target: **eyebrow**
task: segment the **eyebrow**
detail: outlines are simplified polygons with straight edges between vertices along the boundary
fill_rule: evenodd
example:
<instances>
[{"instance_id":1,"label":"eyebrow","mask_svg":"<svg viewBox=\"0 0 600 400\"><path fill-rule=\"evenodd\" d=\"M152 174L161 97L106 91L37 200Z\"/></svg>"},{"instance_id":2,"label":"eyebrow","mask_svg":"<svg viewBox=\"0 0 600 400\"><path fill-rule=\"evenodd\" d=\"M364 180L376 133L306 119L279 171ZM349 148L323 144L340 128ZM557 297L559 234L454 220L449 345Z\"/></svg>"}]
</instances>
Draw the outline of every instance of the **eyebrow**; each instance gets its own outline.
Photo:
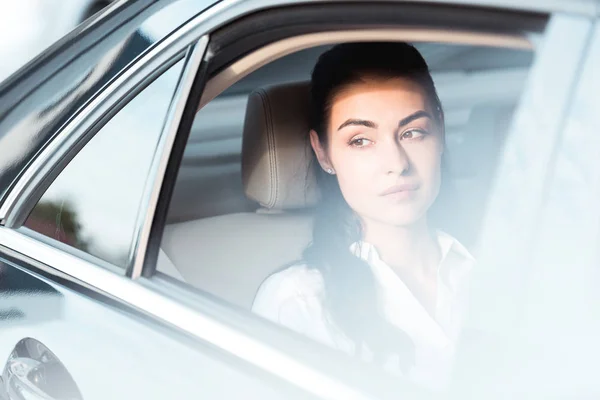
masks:
<instances>
[{"instance_id":1,"label":"eyebrow","mask_svg":"<svg viewBox=\"0 0 600 400\"><path fill-rule=\"evenodd\" d=\"M348 119L338 127L338 131L347 126L364 126L370 128L377 128L378 126L375 122L367 120L357 119ZM422 118L428 118L433 120L432 116L427 112L423 110L419 110L408 116L399 121L398 126L402 127L410 123L415 120Z\"/></svg>"},{"instance_id":2,"label":"eyebrow","mask_svg":"<svg viewBox=\"0 0 600 400\"><path fill-rule=\"evenodd\" d=\"M370 128L377 128L378 126L377 124L372 121L367 120L355 119L348 119L338 127L338 131L347 126L364 126Z\"/></svg>"},{"instance_id":3,"label":"eyebrow","mask_svg":"<svg viewBox=\"0 0 600 400\"><path fill-rule=\"evenodd\" d=\"M410 123L415 120L422 118L427 118L433 121L433 117L427 112L423 110L420 110L406 117L399 121L398 126L398 127L402 127Z\"/></svg>"}]
</instances>

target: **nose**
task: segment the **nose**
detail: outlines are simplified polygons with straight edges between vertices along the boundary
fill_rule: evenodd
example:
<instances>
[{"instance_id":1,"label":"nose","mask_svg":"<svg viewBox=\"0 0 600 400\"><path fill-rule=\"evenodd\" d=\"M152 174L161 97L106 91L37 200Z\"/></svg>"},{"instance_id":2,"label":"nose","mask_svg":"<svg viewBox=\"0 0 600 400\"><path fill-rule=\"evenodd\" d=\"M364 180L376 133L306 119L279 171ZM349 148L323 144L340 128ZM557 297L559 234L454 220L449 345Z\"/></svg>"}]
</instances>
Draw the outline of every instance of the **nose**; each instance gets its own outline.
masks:
<instances>
[{"instance_id":1,"label":"nose","mask_svg":"<svg viewBox=\"0 0 600 400\"><path fill-rule=\"evenodd\" d=\"M380 155L386 174L406 175L410 170L410 160L406 151L402 144L397 140L391 140L383 146L381 146L381 153Z\"/></svg>"}]
</instances>

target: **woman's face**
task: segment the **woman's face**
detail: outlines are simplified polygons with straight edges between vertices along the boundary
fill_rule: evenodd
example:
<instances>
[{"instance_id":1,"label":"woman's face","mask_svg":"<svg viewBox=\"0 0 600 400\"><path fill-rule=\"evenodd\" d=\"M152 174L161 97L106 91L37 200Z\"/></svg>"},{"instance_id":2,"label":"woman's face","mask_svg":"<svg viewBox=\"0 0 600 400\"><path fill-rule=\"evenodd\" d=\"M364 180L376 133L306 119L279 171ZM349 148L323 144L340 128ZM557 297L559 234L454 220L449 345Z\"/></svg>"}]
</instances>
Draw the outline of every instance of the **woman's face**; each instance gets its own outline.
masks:
<instances>
[{"instance_id":1,"label":"woman's face","mask_svg":"<svg viewBox=\"0 0 600 400\"><path fill-rule=\"evenodd\" d=\"M421 220L438 195L440 184L441 156L443 151L443 131L434 120L434 112L431 108L423 90L418 84L406 79L393 79L387 80L365 79L364 82L348 85L333 98L326 146L320 145L315 133L311 132L311 141L323 168L331 168L336 175L343 195L349 205L365 223L371 222L407 226Z\"/></svg>"}]
</instances>

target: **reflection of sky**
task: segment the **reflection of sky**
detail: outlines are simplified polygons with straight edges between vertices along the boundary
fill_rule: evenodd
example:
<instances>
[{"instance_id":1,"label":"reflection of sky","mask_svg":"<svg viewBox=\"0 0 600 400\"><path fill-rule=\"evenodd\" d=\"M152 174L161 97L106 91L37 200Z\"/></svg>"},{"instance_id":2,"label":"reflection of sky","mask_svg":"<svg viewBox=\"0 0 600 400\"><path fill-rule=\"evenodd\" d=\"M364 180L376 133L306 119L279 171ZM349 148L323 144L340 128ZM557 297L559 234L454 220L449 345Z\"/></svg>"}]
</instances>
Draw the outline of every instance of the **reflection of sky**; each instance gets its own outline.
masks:
<instances>
[{"instance_id":1,"label":"reflection of sky","mask_svg":"<svg viewBox=\"0 0 600 400\"><path fill-rule=\"evenodd\" d=\"M90 0L20 0L16 1L1 1L0 6L0 60L0 81L3 80L46 48L59 39L72 29L80 19L83 11Z\"/></svg>"},{"instance_id":2,"label":"reflection of sky","mask_svg":"<svg viewBox=\"0 0 600 400\"><path fill-rule=\"evenodd\" d=\"M91 242L93 254L116 261L127 251L130 245L140 203L150 165L171 98L168 94L174 91L183 62L179 62L137 96L120 112L112 118L72 161L51 186L42 199L57 202L67 200L75 206L78 219L83 228L82 235Z\"/></svg>"},{"instance_id":3,"label":"reflection of sky","mask_svg":"<svg viewBox=\"0 0 600 400\"><path fill-rule=\"evenodd\" d=\"M16 1L0 1L0 60L0 82L7 78L25 64L77 26L81 20L84 12L93 0L20 0ZM164 36L176 26L188 19L188 15L182 13L182 6L171 5L166 7L162 12L146 21L141 28L144 34L153 38ZM208 5L213 1L204 1Z\"/></svg>"}]
</instances>

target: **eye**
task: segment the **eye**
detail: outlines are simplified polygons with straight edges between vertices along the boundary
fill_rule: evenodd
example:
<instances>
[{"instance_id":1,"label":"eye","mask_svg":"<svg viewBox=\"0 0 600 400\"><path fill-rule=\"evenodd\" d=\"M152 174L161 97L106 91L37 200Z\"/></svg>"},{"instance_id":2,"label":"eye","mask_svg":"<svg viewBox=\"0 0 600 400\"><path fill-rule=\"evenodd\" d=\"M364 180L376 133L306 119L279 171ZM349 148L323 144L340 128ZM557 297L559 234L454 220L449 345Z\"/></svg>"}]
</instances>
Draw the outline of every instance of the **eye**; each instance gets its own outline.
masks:
<instances>
[{"instance_id":1,"label":"eye","mask_svg":"<svg viewBox=\"0 0 600 400\"><path fill-rule=\"evenodd\" d=\"M411 129L413 130L408 130L402 133L401 138L401 140L405 140L418 139L427 134L423 131L419 129Z\"/></svg>"},{"instance_id":2,"label":"eye","mask_svg":"<svg viewBox=\"0 0 600 400\"><path fill-rule=\"evenodd\" d=\"M360 138L355 138L350 141L349 144L350 146L355 147L365 147L373 143L371 140L364 138L362 138L358 137Z\"/></svg>"}]
</instances>

